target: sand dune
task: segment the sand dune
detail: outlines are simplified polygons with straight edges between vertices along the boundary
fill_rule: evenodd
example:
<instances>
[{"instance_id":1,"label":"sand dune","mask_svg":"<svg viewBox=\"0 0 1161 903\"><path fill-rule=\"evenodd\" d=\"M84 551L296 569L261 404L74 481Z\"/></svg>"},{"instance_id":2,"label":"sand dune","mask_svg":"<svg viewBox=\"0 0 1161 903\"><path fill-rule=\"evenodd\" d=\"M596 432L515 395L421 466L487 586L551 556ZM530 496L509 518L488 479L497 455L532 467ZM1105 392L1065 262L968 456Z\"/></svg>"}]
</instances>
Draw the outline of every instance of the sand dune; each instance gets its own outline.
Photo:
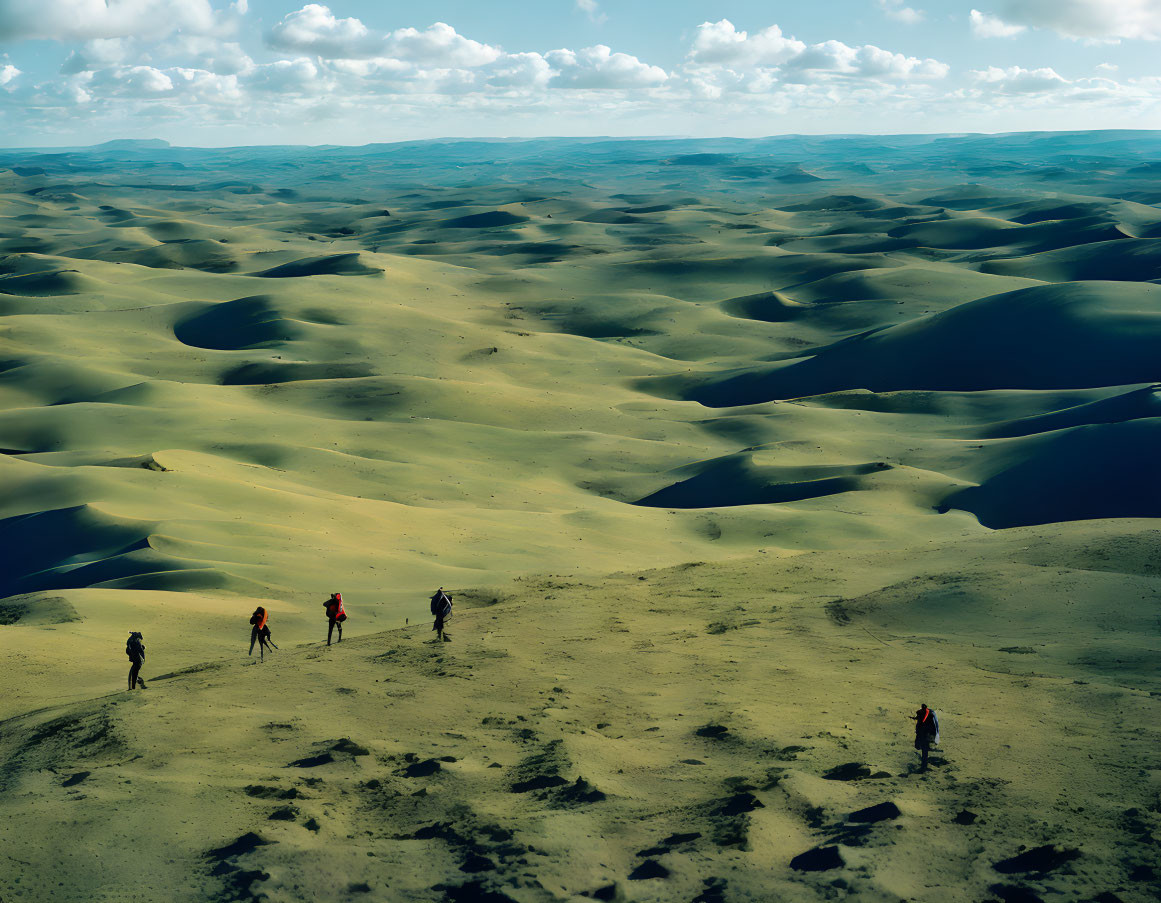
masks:
<instances>
[{"instance_id":1,"label":"sand dune","mask_svg":"<svg viewBox=\"0 0 1161 903\"><path fill-rule=\"evenodd\" d=\"M360 260L360 255L356 252L306 258L277 266L254 274L268 278L294 278L306 276L329 275L372 275L382 272L380 269L366 265Z\"/></svg>"},{"instance_id":2,"label":"sand dune","mask_svg":"<svg viewBox=\"0 0 1161 903\"><path fill-rule=\"evenodd\" d=\"M986 272L1059 282L1082 280L1121 280L1131 282L1151 281L1161 278L1161 239L1141 239L1097 243L1076 248L1043 252L1030 257L990 261L980 267Z\"/></svg>"},{"instance_id":3,"label":"sand dune","mask_svg":"<svg viewBox=\"0 0 1161 903\"><path fill-rule=\"evenodd\" d=\"M3 899L132 899L160 887L171 900L664 901L828 900L1151 900L1157 898L1157 494L1161 197L1149 181L1159 148L1154 132L983 136L444 142L345 148L179 148L131 142L59 154L0 150L0 596L0 657L8 677L0 718ZM930 774L914 774L907 715L924 700L944 715L945 743ZM457 597L450 644L430 643L425 599L441 583ZM128 629L146 633L150 689L128 695L122 649ZM279 651L260 665L246 658L249 612L267 606ZM341 589L351 615L342 647L324 648L321 600Z\"/></svg>"},{"instance_id":4,"label":"sand dune","mask_svg":"<svg viewBox=\"0 0 1161 903\"><path fill-rule=\"evenodd\" d=\"M276 298L269 295L258 295L205 307L177 323L174 332L178 340L184 344L203 348L225 350L241 350L269 344L275 345L300 338L305 333L305 325L279 315Z\"/></svg>"},{"instance_id":5,"label":"sand dune","mask_svg":"<svg viewBox=\"0 0 1161 903\"><path fill-rule=\"evenodd\" d=\"M873 331L819 350L804 359L717 378L685 390L686 396L701 403L721 407L824 394L854 388L882 391L917 389L968 391L1007 388L1044 389L1120 385L1155 381L1160 375L1161 325L1154 314L1161 299L1161 288L1151 285L1087 282L1035 287L985 298L910 323Z\"/></svg>"}]
</instances>

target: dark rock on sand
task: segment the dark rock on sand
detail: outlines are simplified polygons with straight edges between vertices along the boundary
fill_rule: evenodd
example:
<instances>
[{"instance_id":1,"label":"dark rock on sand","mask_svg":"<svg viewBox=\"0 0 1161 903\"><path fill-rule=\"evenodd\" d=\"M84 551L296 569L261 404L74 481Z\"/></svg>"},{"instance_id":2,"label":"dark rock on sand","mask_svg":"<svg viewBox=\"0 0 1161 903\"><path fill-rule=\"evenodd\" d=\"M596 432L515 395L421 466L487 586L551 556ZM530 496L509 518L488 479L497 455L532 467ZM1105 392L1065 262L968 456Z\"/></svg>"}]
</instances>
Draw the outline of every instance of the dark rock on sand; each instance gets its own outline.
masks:
<instances>
[{"instance_id":1,"label":"dark rock on sand","mask_svg":"<svg viewBox=\"0 0 1161 903\"><path fill-rule=\"evenodd\" d=\"M811 849L794 857L790 864L793 869L800 871L824 871L843 867L845 863L838 848L833 846Z\"/></svg>"}]
</instances>

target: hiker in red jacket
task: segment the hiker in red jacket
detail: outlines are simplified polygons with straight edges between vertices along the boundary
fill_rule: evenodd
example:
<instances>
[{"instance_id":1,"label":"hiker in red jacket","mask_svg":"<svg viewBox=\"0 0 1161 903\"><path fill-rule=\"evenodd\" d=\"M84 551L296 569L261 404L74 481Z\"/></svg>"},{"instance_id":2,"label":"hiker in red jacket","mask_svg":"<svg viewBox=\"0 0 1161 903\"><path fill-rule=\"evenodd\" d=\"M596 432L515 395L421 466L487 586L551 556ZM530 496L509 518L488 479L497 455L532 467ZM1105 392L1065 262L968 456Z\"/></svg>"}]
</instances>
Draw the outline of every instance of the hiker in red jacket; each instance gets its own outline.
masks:
<instances>
[{"instance_id":1,"label":"hiker in red jacket","mask_svg":"<svg viewBox=\"0 0 1161 903\"><path fill-rule=\"evenodd\" d=\"M929 708L923 703L914 716L908 716L916 722L914 747L919 751L921 758L920 771L926 772L928 767L928 759L931 746L939 743L939 726L937 717L935 712Z\"/></svg>"},{"instance_id":2,"label":"hiker in red jacket","mask_svg":"<svg viewBox=\"0 0 1161 903\"><path fill-rule=\"evenodd\" d=\"M336 592L323 604L328 620L328 634L327 645L331 646L332 634L337 625L338 631L338 642L342 641L342 622L346 620L347 616L344 609L341 593Z\"/></svg>"}]
</instances>

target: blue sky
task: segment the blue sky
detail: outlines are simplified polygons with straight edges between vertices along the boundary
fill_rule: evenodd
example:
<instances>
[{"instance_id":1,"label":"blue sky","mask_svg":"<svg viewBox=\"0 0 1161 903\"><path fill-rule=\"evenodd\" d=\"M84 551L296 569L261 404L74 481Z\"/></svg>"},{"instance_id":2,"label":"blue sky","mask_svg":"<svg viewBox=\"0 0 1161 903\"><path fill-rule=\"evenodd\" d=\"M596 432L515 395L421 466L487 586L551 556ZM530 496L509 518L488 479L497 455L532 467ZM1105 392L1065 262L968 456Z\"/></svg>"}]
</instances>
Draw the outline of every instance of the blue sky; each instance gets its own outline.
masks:
<instances>
[{"instance_id":1,"label":"blue sky","mask_svg":"<svg viewBox=\"0 0 1161 903\"><path fill-rule=\"evenodd\" d=\"M0 0L0 145L81 145L119 137L161 137L178 144L359 143L445 136L610 135L764 135L792 132L944 132L1161 126L1161 0L819 0L791 3L750 0L434 0L411 4L349 0L309 4L276 0Z\"/></svg>"}]
</instances>

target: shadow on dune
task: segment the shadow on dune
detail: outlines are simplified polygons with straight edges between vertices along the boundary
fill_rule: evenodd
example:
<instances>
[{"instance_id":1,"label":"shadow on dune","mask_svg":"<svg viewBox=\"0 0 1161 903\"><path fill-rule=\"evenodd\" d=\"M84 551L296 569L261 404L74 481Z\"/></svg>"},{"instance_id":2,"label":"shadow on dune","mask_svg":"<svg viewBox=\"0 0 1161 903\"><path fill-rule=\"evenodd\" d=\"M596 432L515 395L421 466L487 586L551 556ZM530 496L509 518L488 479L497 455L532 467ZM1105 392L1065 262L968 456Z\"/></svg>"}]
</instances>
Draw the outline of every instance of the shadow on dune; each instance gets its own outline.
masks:
<instances>
[{"instance_id":1,"label":"shadow on dune","mask_svg":"<svg viewBox=\"0 0 1161 903\"><path fill-rule=\"evenodd\" d=\"M973 512L986 527L1002 528L1087 519L1161 516L1161 418L1155 417L1131 422L1083 426L1051 434L1014 440L999 447L993 457L992 472L976 486L962 489L943 499L944 506Z\"/></svg>"},{"instance_id":2,"label":"shadow on dune","mask_svg":"<svg viewBox=\"0 0 1161 903\"><path fill-rule=\"evenodd\" d=\"M890 469L886 463L871 463L847 466L764 466L755 464L752 453L741 453L673 470L674 475L691 475L637 501L637 505L662 508L707 508L780 503L798 501L862 489L865 485L862 477Z\"/></svg>"}]
</instances>

